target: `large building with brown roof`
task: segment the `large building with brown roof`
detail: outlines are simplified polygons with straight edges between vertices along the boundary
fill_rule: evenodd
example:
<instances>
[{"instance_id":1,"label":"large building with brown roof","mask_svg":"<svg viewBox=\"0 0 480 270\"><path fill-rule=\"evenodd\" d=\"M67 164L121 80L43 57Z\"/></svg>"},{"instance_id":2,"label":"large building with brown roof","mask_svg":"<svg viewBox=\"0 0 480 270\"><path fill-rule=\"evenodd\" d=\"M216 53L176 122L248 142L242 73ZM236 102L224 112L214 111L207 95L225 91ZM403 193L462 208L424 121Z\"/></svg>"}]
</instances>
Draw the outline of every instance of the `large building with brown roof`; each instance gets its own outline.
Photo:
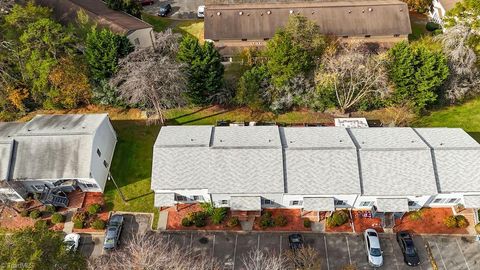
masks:
<instances>
[{"instance_id":1,"label":"large building with brown roof","mask_svg":"<svg viewBox=\"0 0 480 270\"><path fill-rule=\"evenodd\" d=\"M355 1L335 0L207 0L205 14L205 38L215 41L217 47L234 46L263 46L266 40L272 38L277 29L284 26L287 22L290 15L295 14L304 16L316 22L324 34L337 36L347 39L368 39L374 42L393 42L406 39L411 32L411 28L407 4L397 0L359 0Z\"/></svg>"},{"instance_id":2,"label":"large building with brown roof","mask_svg":"<svg viewBox=\"0 0 480 270\"><path fill-rule=\"evenodd\" d=\"M87 14L91 21L102 27L109 28L111 31L121 35L125 35L136 47L148 47L153 46L153 29L151 25L135 17L120 11L116 11L108 8L104 2L100 0L35 0L38 4L52 8L54 14L58 20L65 22L74 22L77 18L77 13L82 10Z\"/></svg>"}]
</instances>

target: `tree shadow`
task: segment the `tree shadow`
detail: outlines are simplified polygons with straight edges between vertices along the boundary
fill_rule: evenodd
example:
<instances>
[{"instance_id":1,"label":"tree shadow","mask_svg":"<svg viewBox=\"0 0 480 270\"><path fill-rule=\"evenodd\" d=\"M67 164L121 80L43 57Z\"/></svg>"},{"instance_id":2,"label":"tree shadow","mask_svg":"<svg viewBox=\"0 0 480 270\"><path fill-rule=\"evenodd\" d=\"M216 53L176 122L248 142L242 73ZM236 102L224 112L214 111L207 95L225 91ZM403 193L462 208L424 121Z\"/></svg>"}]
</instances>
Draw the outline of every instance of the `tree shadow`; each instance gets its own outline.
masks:
<instances>
[{"instance_id":1,"label":"tree shadow","mask_svg":"<svg viewBox=\"0 0 480 270\"><path fill-rule=\"evenodd\" d=\"M126 200L127 202L135 200L141 198L145 197L154 193L153 191L147 193L131 198L126 198Z\"/></svg>"},{"instance_id":2,"label":"tree shadow","mask_svg":"<svg viewBox=\"0 0 480 270\"><path fill-rule=\"evenodd\" d=\"M212 114L197 118L182 122L177 121L178 117L173 119L168 119L166 122L166 124L173 125L184 125L188 124L202 120L220 115L230 112L233 109L225 109L221 111L213 114Z\"/></svg>"},{"instance_id":3,"label":"tree shadow","mask_svg":"<svg viewBox=\"0 0 480 270\"><path fill-rule=\"evenodd\" d=\"M214 106L210 106L206 107L202 107L199 109L195 111L188 113L177 116L176 117L167 119L167 121L170 120L174 120L185 117L192 115L193 115L200 112L208 109L213 107Z\"/></svg>"}]
</instances>

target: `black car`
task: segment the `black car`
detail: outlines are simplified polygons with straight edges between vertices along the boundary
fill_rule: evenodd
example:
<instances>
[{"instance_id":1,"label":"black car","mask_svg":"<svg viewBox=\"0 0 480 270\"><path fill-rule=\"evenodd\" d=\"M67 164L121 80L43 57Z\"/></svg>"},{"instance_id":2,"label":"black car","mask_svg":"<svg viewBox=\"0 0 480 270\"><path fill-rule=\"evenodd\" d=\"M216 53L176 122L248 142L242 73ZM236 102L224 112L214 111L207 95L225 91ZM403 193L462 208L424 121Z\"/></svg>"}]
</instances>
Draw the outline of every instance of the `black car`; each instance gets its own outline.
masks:
<instances>
[{"instance_id":1,"label":"black car","mask_svg":"<svg viewBox=\"0 0 480 270\"><path fill-rule=\"evenodd\" d=\"M397 233L397 242L398 242L403 254L405 263L410 266L416 266L420 264L420 260L416 249L414 245L414 242L412 236L407 232L405 231L401 231Z\"/></svg>"},{"instance_id":2,"label":"black car","mask_svg":"<svg viewBox=\"0 0 480 270\"><path fill-rule=\"evenodd\" d=\"M115 248L119 245L118 244L122 229L124 220L124 217L121 215L112 215L109 220L107 228L105 234L104 246L103 246L105 250L110 250Z\"/></svg>"},{"instance_id":3,"label":"black car","mask_svg":"<svg viewBox=\"0 0 480 270\"><path fill-rule=\"evenodd\" d=\"M298 250L299 249L303 248L303 237L299 234L292 234L290 235L289 236L289 247L294 251Z\"/></svg>"},{"instance_id":4,"label":"black car","mask_svg":"<svg viewBox=\"0 0 480 270\"><path fill-rule=\"evenodd\" d=\"M161 6L160 7L158 14L159 16L164 17L165 17L171 12L172 8L170 4L166 4Z\"/></svg>"}]
</instances>

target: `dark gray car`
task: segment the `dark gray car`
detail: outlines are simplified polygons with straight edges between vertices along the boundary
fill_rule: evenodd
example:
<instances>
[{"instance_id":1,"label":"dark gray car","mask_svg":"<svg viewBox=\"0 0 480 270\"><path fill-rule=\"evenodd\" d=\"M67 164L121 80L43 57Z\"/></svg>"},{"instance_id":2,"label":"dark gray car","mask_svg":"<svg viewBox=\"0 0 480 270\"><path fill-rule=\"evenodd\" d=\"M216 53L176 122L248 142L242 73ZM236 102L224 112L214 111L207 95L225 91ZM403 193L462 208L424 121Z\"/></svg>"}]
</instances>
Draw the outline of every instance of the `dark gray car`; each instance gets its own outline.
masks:
<instances>
[{"instance_id":1,"label":"dark gray car","mask_svg":"<svg viewBox=\"0 0 480 270\"><path fill-rule=\"evenodd\" d=\"M105 234L104 249L108 250L113 249L117 247L122 229L124 218L122 215L112 215L110 218Z\"/></svg>"}]
</instances>

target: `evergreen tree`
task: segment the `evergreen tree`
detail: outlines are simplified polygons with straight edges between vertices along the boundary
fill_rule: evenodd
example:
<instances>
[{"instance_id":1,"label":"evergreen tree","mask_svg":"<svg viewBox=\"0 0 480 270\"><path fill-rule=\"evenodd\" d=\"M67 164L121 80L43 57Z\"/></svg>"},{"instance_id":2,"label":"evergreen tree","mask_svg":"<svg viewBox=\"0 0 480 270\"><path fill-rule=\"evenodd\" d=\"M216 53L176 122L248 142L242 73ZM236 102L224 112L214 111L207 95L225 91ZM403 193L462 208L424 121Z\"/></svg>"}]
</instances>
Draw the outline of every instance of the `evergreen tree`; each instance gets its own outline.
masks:
<instances>
[{"instance_id":1,"label":"evergreen tree","mask_svg":"<svg viewBox=\"0 0 480 270\"><path fill-rule=\"evenodd\" d=\"M98 30L94 26L87 35L86 42L85 54L90 70L92 76L97 82L111 77L116 71L118 67L118 59L126 55L133 50L133 47L126 37L117 35L107 29Z\"/></svg>"},{"instance_id":2,"label":"evergreen tree","mask_svg":"<svg viewBox=\"0 0 480 270\"><path fill-rule=\"evenodd\" d=\"M389 71L390 78L395 85L395 90L392 97L393 102L397 104L406 104L410 106L418 112L423 109L428 105L433 103L437 100L439 88L447 78L449 74L449 70L446 58L441 51L432 50L421 44L409 45L406 41L395 45L389 52L391 60Z\"/></svg>"}]
</instances>

